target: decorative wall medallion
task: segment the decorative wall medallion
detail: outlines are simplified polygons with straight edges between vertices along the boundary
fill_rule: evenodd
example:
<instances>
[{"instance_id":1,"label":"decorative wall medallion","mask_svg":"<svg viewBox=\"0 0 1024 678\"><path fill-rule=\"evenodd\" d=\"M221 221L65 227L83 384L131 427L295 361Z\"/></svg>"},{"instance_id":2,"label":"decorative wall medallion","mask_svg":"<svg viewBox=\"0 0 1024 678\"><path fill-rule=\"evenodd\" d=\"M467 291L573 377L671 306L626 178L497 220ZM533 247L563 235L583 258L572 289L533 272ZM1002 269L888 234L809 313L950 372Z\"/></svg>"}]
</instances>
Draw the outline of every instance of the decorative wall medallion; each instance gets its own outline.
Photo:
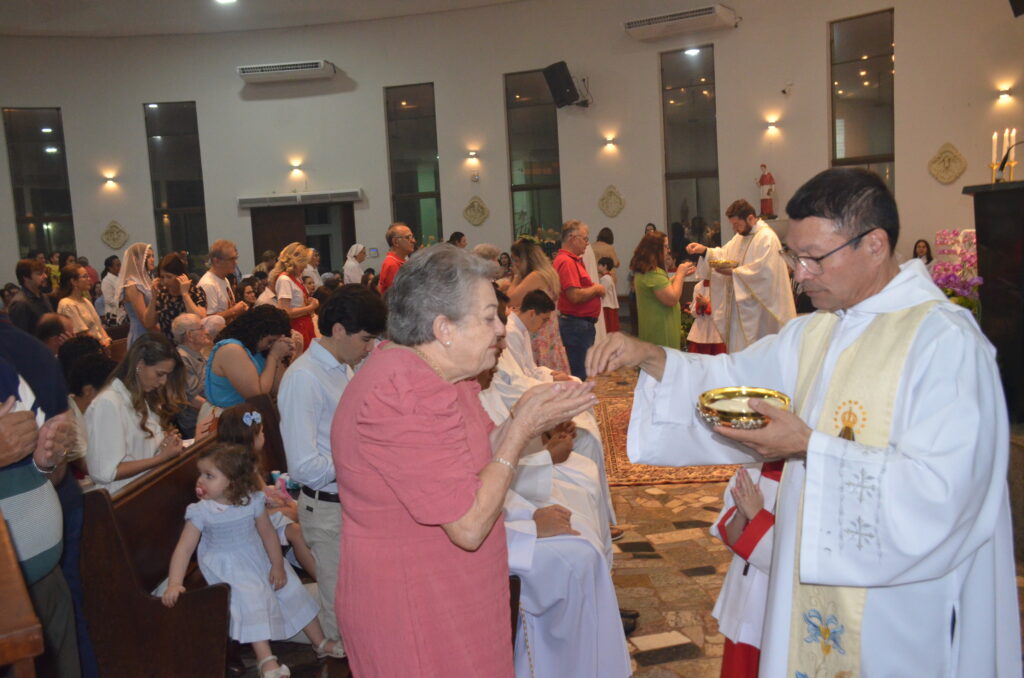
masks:
<instances>
[{"instance_id":1,"label":"decorative wall medallion","mask_svg":"<svg viewBox=\"0 0 1024 678\"><path fill-rule=\"evenodd\" d=\"M611 219L619 215L625 207L625 201L615 186L609 185L605 190L598 202L598 206L603 213Z\"/></svg>"},{"instance_id":2,"label":"decorative wall medallion","mask_svg":"<svg viewBox=\"0 0 1024 678\"><path fill-rule=\"evenodd\" d=\"M967 167L967 163L965 159L955 146L947 142L940 147L936 154L928 163L929 172L939 183L948 184L960 177Z\"/></svg>"},{"instance_id":3,"label":"decorative wall medallion","mask_svg":"<svg viewBox=\"0 0 1024 678\"><path fill-rule=\"evenodd\" d=\"M120 250L128 238L128 234L117 221L111 221L101 236L101 241L113 250Z\"/></svg>"},{"instance_id":4,"label":"decorative wall medallion","mask_svg":"<svg viewBox=\"0 0 1024 678\"><path fill-rule=\"evenodd\" d=\"M490 211L479 196L473 196L464 210L463 213L464 218L471 224L475 226L480 226L489 217Z\"/></svg>"}]
</instances>

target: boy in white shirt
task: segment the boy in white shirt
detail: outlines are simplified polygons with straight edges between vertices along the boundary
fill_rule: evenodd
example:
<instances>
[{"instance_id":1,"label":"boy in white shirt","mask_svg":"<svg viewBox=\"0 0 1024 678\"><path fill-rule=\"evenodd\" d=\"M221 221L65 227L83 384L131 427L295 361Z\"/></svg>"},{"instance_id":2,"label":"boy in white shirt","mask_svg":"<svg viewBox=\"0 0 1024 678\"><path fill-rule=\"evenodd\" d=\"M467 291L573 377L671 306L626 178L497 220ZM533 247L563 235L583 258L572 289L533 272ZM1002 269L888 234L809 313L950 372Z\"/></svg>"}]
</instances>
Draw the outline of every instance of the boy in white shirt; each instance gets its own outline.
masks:
<instances>
[{"instance_id":1,"label":"boy in white shirt","mask_svg":"<svg viewBox=\"0 0 1024 678\"><path fill-rule=\"evenodd\" d=\"M602 299L602 311L606 330L610 333L620 331L619 314L619 303L614 279L611 274L614 264L613 260L609 257L602 257L597 263L600 278L599 283L605 287L605 293Z\"/></svg>"},{"instance_id":2,"label":"boy in white shirt","mask_svg":"<svg viewBox=\"0 0 1024 678\"><path fill-rule=\"evenodd\" d=\"M570 380L569 375L546 367L537 365L533 354L530 334L536 332L547 323L555 309L554 303L545 291L537 289L526 294L518 309L510 312L506 326L506 336L507 352L515 361L528 377L544 382Z\"/></svg>"}]
</instances>

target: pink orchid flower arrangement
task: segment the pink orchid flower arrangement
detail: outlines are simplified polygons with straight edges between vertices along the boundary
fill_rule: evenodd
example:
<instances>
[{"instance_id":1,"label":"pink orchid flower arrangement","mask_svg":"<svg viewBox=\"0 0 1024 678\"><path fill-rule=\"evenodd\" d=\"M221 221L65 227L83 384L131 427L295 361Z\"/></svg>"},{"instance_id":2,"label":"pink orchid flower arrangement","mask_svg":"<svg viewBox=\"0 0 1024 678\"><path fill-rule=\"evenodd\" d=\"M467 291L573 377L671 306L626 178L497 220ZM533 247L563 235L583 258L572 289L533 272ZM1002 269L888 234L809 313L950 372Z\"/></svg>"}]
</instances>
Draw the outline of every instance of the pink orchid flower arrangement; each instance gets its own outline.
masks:
<instances>
[{"instance_id":1,"label":"pink orchid flower arrangement","mask_svg":"<svg viewBox=\"0 0 1024 678\"><path fill-rule=\"evenodd\" d=\"M943 229L936 232L935 240L937 260L932 270L933 281L944 291L951 301L971 310L977 318L980 314L979 289L984 280L976 274L978 262L976 232L972 229L963 230L955 229Z\"/></svg>"}]
</instances>

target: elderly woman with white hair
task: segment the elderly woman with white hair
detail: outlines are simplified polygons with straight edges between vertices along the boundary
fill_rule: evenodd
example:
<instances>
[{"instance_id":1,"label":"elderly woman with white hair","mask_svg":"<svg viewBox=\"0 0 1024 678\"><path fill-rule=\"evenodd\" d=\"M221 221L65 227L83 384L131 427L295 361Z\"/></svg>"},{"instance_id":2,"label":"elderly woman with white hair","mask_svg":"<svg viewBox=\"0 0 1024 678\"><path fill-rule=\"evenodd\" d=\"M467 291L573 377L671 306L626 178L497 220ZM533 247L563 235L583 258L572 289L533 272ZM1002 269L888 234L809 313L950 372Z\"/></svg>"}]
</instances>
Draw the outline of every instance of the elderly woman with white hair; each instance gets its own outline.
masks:
<instances>
[{"instance_id":1,"label":"elderly woman with white hair","mask_svg":"<svg viewBox=\"0 0 1024 678\"><path fill-rule=\"evenodd\" d=\"M185 439L196 438L196 425L200 409L206 403L205 392L205 378L206 358L204 354L208 352L212 342L201 318L196 313L182 313L172 320L171 331L175 345L184 365L185 397L188 404L178 415L177 420L179 430Z\"/></svg>"},{"instance_id":2,"label":"elderly woman with white hair","mask_svg":"<svg viewBox=\"0 0 1024 678\"><path fill-rule=\"evenodd\" d=\"M362 262L366 259L367 253L364 245L356 243L349 248L343 270L343 284L361 284L363 273Z\"/></svg>"},{"instance_id":3,"label":"elderly woman with white hair","mask_svg":"<svg viewBox=\"0 0 1024 678\"><path fill-rule=\"evenodd\" d=\"M331 438L344 524L335 608L354 674L364 678L391 676L481 676L509 678L514 674L510 638L507 546L501 515L504 498L528 440L594 404L590 384L567 382L540 385L526 392L513 408L513 417L496 429L478 400L479 385L471 378L494 365L504 327L497 315L492 263L446 243L419 251L401 268L388 294L388 326L391 339L373 352L346 388L335 414Z\"/></svg>"}]
</instances>

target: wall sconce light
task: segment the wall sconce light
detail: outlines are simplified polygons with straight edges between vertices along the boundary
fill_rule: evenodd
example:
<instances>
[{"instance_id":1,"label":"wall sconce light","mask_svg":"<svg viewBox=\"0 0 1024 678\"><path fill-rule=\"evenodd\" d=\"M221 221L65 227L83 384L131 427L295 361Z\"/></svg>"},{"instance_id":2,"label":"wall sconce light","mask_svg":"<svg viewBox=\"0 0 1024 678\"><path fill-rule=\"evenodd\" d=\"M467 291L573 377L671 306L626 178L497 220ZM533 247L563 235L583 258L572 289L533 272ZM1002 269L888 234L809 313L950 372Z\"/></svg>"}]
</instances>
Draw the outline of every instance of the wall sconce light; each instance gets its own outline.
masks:
<instances>
[{"instance_id":1,"label":"wall sconce light","mask_svg":"<svg viewBox=\"0 0 1024 678\"><path fill-rule=\"evenodd\" d=\"M779 133L778 125L779 117L776 113L766 116L767 128L766 132L770 135L775 135Z\"/></svg>"},{"instance_id":2,"label":"wall sconce light","mask_svg":"<svg viewBox=\"0 0 1024 678\"><path fill-rule=\"evenodd\" d=\"M294 177L299 177L303 175L302 164L302 158L293 158L289 160L289 165L291 169L290 174Z\"/></svg>"},{"instance_id":3,"label":"wall sconce light","mask_svg":"<svg viewBox=\"0 0 1024 678\"><path fill-rule=\"evenodd\" d=\"M118 182L116 180L117 176L115 171L111 170L103 171L104 183L104 187L110 189L115 188Z\"/></svg>"},{"instance_id":4,"label":"wall sconce light","mask_svg":"<svg viewBox=\"0 0 1024 678\"><path fill-rule=\"evenodd\" d=\"M471 169L470 180L473 182L479 182L480 178L479 170L480 164L480 160L479 151L475 149L471 149L467 151L466 164Z\"/></svg>"},{"instance_id":5,"label":"wall sconce light","mask_svg":"<svg viewBox=\"0 0 1024 678\"><path fill-rule=\"evenodd\" d=\"M478 152L477 150L469 150L467 153L467 158L472 159L474 159L478 161L479 157Z\"/></svg>"},{"instance_id":6,"label":"wall sconce light","mask_svg":"<svg viewBox=\"0 0 1024 678\"><path fill-rule=\"evenodd\" d=\"M612 135L608 135L603 138L602 145L607 147L610 146L617 146L617 141L616 137Z\"/></svg>"},{"instance_id":7,"label":"wall sconce light","mask_svg":"<svg viewBox=\"0 0 1024 678\"><path fill-rule=\"evenodd\" d=\"M998 102L1007 102L1012 99L1013 95L1013 90L1008 87L998 89Z\"/></svg>"}]
</instances>

